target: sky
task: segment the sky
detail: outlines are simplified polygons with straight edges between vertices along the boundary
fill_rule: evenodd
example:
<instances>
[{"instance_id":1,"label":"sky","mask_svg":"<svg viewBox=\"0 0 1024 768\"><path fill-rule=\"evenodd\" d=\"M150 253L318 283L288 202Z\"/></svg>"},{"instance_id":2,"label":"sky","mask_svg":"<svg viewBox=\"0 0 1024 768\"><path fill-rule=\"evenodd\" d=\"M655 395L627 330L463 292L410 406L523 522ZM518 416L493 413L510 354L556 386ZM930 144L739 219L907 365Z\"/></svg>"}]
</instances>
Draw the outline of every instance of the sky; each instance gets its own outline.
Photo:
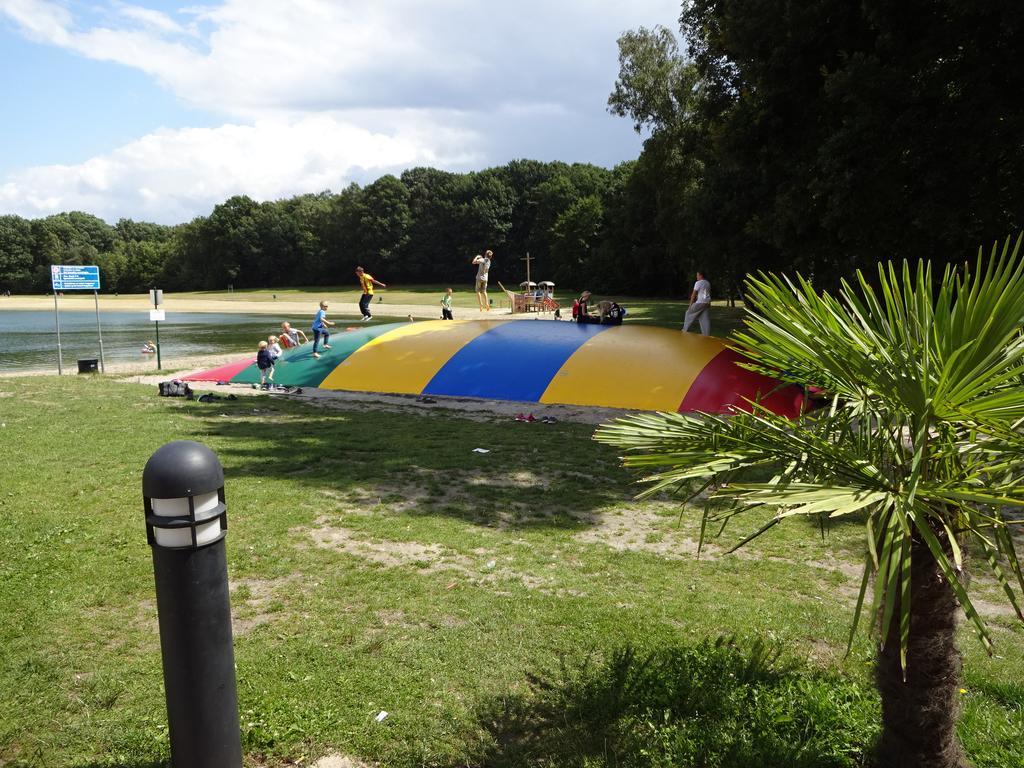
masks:
<instances>
[{"instance_id":1,"label":"sky","mask_svg":"<svg viewBox=\"0 0 1024 768\"><path fill-rule=\"evenodd\" d=\"M113 222L122 217L172 224L208 214L214 205L237 193L263 201L369 183L385 174L423 165L462 172L500 165L517 158L587 162L609 167L638 156L642 141L629 120L608 114L606 104L618 72L617 37L626 30L661 24L675 29L681 0L229 0L208 4L184 4L160 0L136 4L117 0L0 0L0 212L32 218L79 209Z\"/></svg>"}]
</instances>

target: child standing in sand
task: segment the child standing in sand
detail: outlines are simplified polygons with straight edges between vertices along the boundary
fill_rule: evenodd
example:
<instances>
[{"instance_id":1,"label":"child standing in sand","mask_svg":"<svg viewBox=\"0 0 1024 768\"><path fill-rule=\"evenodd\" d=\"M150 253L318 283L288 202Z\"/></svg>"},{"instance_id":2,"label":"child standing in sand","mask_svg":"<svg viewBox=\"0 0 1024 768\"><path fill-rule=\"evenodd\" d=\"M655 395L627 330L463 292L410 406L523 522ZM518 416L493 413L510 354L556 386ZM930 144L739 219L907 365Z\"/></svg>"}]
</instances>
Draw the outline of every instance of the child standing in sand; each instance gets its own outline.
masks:
<instances>
[{"instance_id":1,"label":"child standing in sand","mask_svg":"<svg viewBox=\"0 0 1024 768\"><path fill-rule=\"evenodd\" d=\"M274 363L269 351L269 347L268 342L261 340L258 345L257 362L256 360L260 375L260 386L266 388L271 388L273 385Z\"/></svg>"}]
</instances>

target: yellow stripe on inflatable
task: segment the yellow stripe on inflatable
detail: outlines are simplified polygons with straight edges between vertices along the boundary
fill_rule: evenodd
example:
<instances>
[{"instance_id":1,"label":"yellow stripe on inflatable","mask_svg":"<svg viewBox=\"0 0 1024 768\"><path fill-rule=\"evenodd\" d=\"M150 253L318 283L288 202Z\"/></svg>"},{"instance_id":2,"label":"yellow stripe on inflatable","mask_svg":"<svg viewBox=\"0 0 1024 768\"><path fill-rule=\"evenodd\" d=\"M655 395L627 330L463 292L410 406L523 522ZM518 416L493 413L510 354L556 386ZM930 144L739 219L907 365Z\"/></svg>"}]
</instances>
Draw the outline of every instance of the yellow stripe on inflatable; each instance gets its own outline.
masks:
<instances>
[{"instance_id":1,"label":"yellow stripe on inflatable","mask_svg":"<svg viewBox=\"0 0 1024 768\"><path fill-rule=\"evenodd\" d=\"M410 323L383 334L368 342L353 353L330 373L319 386L325 389L411 394L419 394L442 366L461 348L495 325L495 321L438 321Z\"/></svg>"},{"instance_id":2,"label":"yellow stripe on inflatable","mask_svg":"<svg viewBox=\"0 0 1024 768\"><path fill-rule=\"evenodd\" d=\"M721 340L662 328L631 325L610 328L588 340L566 362L550 383L539 402L676 412L690 387L705 366L725 348Z\"/></svg>"}]
</instances>

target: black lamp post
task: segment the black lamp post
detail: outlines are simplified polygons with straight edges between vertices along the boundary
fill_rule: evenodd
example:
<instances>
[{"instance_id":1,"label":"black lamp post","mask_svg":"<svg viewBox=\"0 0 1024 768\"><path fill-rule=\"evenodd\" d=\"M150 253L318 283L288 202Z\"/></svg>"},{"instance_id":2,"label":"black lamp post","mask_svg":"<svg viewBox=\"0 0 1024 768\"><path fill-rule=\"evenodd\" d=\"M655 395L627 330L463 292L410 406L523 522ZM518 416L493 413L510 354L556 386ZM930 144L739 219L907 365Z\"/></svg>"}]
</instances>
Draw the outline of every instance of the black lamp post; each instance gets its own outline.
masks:
<instances>
[{"instance_id":1,"label":"black lamp post","mask_svg":"<svg viewBox=\"0 0 1024 768\"><path fill-rule=\"evenodd\" d=\"M146 463L142 481L148 539L153 557L172 762L174 768L242 768L242 759L228 585L225 540L227 528L223 469L216 455L208 447L193 441L174 441L159 448Z\"/></svg>"}]
</instances>

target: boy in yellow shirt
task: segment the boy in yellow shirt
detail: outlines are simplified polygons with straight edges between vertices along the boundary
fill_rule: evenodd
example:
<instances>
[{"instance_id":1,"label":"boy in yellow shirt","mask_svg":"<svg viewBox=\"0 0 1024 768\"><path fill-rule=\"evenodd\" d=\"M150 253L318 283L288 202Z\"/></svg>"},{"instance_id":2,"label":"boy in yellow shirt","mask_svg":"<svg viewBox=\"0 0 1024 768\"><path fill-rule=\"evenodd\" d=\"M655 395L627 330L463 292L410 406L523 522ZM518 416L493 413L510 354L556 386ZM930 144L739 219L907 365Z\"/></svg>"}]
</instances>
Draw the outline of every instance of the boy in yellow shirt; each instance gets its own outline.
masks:
<instances>
[{"instance_id":1,"label":"boy in yellow shirt","mask_svg":"<svg viewBox=\"0 0 1024 768\"><path fill-rule=\"evenodd\" d=\"M374 284L375 285L385 289L387 285L377 280L371 275L364 271L363 267L358 266L355 271L361 285L362 291L362 295L359 302L359 306L362 316L362 321L369 321L372 316L369 308L372 301Z\"/></svg>"}]
</instances>

